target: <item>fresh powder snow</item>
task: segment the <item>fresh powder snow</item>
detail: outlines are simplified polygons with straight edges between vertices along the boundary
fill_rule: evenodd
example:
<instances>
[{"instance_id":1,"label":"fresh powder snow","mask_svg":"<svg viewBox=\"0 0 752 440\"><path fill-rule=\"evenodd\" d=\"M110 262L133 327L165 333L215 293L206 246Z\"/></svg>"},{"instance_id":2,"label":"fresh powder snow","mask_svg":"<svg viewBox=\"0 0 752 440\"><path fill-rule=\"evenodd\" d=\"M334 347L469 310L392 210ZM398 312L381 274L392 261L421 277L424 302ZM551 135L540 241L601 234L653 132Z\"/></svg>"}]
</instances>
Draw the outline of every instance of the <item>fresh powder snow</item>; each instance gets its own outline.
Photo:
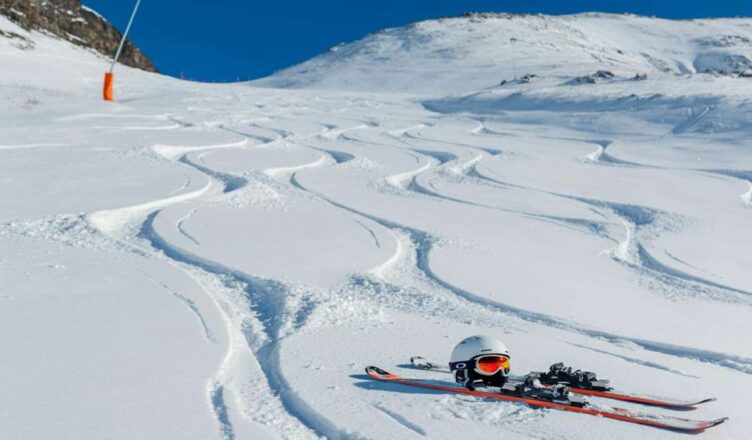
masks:
<instances>
[{"instance_id":1,"label":"fresh powder snow","mask_svg":"<svg viewBox=\"0 0 752 440\"><path fill-rule=\"evenodd\" d=\"M118 66L114 104L101 101L101 81L110 61L93 52L38 32L27 32L0 15L0 437L11 439L281 439L338 438L671 439L681 434L589 416L369 382L362 368L373 364L406 376L448 379L408 367L411 355L446 361L455 343L472 334L497 335L510 349L514 374L543 370L558 360L599 374L621 390L679 398L719 398L679 417L731 420L701 435L708 438L746 440L752 430L749 396L752 385L752 142L752 19L674 21L626 15L584 14L566 16L474 14L463 17L433 20L379 32L262 79L240 84L198 84ZM676 412L624 403L627 408L669 415Z\"/></svg>"}]
</instances>

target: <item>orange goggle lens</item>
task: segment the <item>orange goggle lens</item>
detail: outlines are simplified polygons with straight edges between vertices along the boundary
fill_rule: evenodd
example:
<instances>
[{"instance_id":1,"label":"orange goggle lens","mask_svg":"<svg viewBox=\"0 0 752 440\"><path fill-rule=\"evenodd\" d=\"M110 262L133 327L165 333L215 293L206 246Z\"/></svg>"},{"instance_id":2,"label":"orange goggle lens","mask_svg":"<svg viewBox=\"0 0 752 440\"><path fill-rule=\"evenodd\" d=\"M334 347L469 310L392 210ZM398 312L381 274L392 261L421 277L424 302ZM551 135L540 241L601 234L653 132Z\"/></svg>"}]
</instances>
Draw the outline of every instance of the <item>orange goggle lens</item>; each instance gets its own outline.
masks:
<instances>
[{"instance_id":1,"label":"orange goggle lens","mask_svg":"<svg viewBox=\"0 0 752 440\"><path fill-rule=\"evenodd\" d=\"M477 359L476 362L477 370L479 373L491 375L501 370L504 370L505 374L508 374L510 367L510 359L503 356L484 356Z\"/></svg>"}]
</instances>

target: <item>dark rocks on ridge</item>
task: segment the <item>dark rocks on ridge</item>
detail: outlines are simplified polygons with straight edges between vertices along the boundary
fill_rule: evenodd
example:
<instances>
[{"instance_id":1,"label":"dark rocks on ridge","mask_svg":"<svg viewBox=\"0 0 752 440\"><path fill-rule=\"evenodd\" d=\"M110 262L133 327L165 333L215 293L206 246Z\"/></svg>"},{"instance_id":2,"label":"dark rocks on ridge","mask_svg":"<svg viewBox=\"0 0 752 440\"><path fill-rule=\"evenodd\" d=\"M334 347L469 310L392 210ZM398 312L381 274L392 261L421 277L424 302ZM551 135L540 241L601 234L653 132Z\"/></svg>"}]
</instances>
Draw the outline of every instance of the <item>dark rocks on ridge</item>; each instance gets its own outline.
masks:
<instances>
[{"instance_id":1,"label":"dark rocks on ridge","mask_svg":"<svg viewBox=\"0 0 752 440\"><path fill-rule=\"evenodd\" d=\"M82 6L79 0L0 0L0 13L27 30L35 30L49 33L79 46L90 48L110 58L115 56L122 34L98 14ZM118 62L147 71L158 72L152 61L128 39Z\"/></svg>"}]
</instances>

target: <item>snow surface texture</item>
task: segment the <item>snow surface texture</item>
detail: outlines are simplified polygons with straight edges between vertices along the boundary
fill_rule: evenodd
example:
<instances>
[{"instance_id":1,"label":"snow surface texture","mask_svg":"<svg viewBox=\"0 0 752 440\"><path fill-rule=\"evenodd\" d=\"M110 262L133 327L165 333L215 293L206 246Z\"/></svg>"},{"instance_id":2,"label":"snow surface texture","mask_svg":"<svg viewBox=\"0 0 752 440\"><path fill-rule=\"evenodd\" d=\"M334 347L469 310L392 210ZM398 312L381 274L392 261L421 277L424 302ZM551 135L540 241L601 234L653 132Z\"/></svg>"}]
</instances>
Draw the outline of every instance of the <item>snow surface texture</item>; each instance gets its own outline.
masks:
<instances>
[{"instance_id":1,"label":"snow surface texture","mask_svg":"<svg viewBox=\"0 0 752 440\"><path fill-rule=\"evenodd\" d=\"M365 380L362 367L372 363L408 375L430 377L431 373L405 369L411 354L446 360L454 343L471 334L488 333L502 337L511 350L516 375L559 361L596 371L622 389L680 398L719 397L687 416L706 419L730 415L731 421L702 435L707 438L746 439L752 430L748 398L752 383L752 253L752 157L749 140L752 79L744 77L752 52L752 21L744 19L677 22L637 17L587 14L572 16L479 16L431 21L379 33L252 84L200 85L124 68L117 70L116 104L98 99L107 61L81 48L18 28L0 16L0 428L3 438L35 439L454 438L480 435L511 439L676 438L679 434L580 415L409 389Z\"/></svg>"}]
</instances>

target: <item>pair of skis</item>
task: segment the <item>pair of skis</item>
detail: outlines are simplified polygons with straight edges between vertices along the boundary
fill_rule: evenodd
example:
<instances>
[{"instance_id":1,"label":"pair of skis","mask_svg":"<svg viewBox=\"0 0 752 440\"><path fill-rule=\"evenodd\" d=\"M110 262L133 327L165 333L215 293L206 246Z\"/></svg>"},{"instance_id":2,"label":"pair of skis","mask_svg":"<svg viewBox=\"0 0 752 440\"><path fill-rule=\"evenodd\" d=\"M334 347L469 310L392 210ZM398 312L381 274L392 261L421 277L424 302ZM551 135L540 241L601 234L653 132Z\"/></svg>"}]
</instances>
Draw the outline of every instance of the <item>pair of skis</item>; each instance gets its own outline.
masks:
<instances>
[{"instance_id":1,"label":"pair of skis","mask_svg":"<svg viewBox=\"0 0 752 440\"><path fill-rule=\"evenodd\" d=\"M570 386L571 392L582 395L594 396L604 398L678 410L692 410L698 405L714 401L715 397L697 400L682 400L623 393L611 390L607 380L588 381L587 386L580 381L570 379L565 381L549 373L533 373L540 377L544 385L552 385L560 383ZM451 374L449 368L421 357L417 356L411 358L412 365L422 370ZM525 382L525 377L510 377L509 382L513 384ZM556 364L551 368L552 372L562 371L552 368L562 364ZM547 375L554 376L546 378Z\"/></svg>"},{"instance_id":2,"label":"pair of skis","mask_svg":"<svg viewBox=\"0 0 752 440\"><path fill-rule=\"evenodd\" d=\"M725 422L727 418L705 421L631 411L627 409L592 404L578 398L566 401L556 400L545 400L515 394L506 388L484 391L472 390L449 384L400 376L370 365L366 370L367 375L372 379L408 386L499 400L524 403L534 407L544 407L597 416L665 429L684 432L696 433ZM707 399L692 401L682 401L641 396L614 392L610 390L600 390L580 388L572 388L571 391L577 395L588 395L674 409L692 409L697 405L715 400ZM418 356L412 359L413 365L420 369L444 373L449 373L448 369ZM520 378L514 378L509 380L511 389L520 382Z\"/></svg>"}]
</instances>

